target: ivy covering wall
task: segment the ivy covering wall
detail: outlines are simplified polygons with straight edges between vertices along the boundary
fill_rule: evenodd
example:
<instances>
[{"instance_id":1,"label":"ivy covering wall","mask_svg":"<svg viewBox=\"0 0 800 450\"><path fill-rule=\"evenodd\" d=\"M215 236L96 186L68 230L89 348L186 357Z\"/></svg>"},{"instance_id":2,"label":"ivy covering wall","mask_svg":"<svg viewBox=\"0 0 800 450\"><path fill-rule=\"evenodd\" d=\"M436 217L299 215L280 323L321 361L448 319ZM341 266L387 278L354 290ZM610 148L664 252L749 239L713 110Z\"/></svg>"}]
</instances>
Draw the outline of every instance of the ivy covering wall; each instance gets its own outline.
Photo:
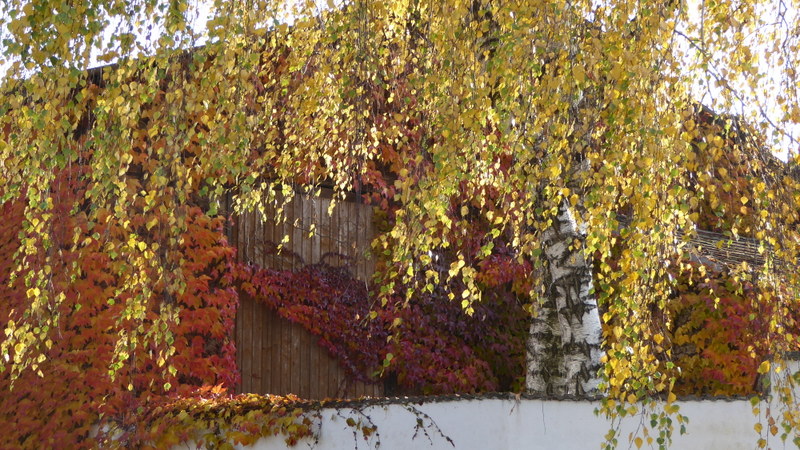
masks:
<instances>
[{"instance_id":1,"label":"ivy covering wall","mask_svg":"<svg viewBox=\"0 0 800 450\"><path fill-rule=\"evenodd\" d=\"M53 213L65 219L52 222L50 252L61 252L64 266L46 267L52 286L66 294L56 312L60 319L41 350L44 357L13 382L7 369L0 378L0 387L7 390L0 403L0 417L9 426L3 436L4 446L69 445L90 447L112 436L114 445L160 445L179 442L213 423L221 424L206 439L211 442L224 437L247 443L259 435L282 431L292 441L311 432L310 420L290 405L296 398L227 395L237 382L233 328L239 292L245 292L314 334L354 379L372 382L392 380L399 392L433 394L520 391L524 385L525 340L528 329L528 273L533 267L506 244L504 235L492 236L486 223L470 213L470 203L453 200L453 210L464 217L461 237L451 237L467 255L480 250L488 238L492 243L490 256L464 266L473 271L484 301L476 303L468 316L458 301L440 301L451 295L458 298L465 287L457 279L405 296L402 287L384 304L376 302L378 285L366 286L345 267L311 264L294 271L281 271L236 263L235 250L223 238L223 217L212 217L199 206L185 205L186 229L180 240L179 265L185 278L186 291L173 298L157 283L144 315L166 334L163 342L156 340L146 350L117 348L119 334L128 333L135 342L143 329L134 321L119 320L119 309L128 306L116 296L118 274L127 271L125 260L113 259L99 239L72 241L73 234L124 238L123 231L101 221L90 229L82 213L66 214L85 188L80 166L62 171L53 187ZM761 389L757 379L769 346L766 322L771 304L758 301L755 284L730 277L730 268L712 264L674 263L677 287L665 310L654 309L654 345L662 367L681 367L682 373L674 385L676 394L749 395ZM13 263L25 219L23 202L13 200L3 203L0 227L0 298L0 314L4 320L18 320L28 300L21 283L8 284L10 279L20 277ZM158 243L160 228L149 224L154 212L131 215L132 226ZM377 204L379 221L392 221L392 197L366 193L361 200ZM441 277L460 260L451 253L441 252L433 256ZM160 323L159 308L173 308L178 320ZM33 256L24 259L23 271L41 268L43 261ZM599 294L613 297L613 283L599 284ZM610 342L615 339L615 323L607 322L604 329ZM109 433L92 434L98 424ZM699 205L698 211L712 210L711 206Z\"/></svg>"}]
</instances>

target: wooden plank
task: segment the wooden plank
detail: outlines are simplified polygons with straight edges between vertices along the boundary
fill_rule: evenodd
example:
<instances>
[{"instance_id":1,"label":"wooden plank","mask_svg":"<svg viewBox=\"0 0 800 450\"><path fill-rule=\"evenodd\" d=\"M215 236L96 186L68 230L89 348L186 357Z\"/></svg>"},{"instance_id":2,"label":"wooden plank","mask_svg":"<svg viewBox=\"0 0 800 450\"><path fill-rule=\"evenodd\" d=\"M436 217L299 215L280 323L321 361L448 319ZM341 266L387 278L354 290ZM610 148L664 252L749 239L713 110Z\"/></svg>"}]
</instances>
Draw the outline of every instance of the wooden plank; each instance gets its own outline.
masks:
<instances>
[{"instance_id":1,"label":"wooden plank","mask_svg":"<svg viewBox=\"0 0 800 450\"><path fill-rule=\"evenodd\" d=\"M268 386L269 378L269 372L265 371L264 360L268 357L269 343L268 339L265 339L265 333L268 333L269 324L268 320L269 312L268 308L261 302L256 302L256 313L254 317L254 333L256 333L256 338L254 344L256 351L253 363L254 383L257 387L254 388L256 393L264 393Z\"/></svg>"},{"instance_id":2,"label":"wooden plank","mask_svg":"<svg viewBox=\"0 0 800 450\"><path fill-rule=\"evenodd\" d=\"M354 273L359 280L366 280L365 267L365 256L364 254L366 237L365 234L366 215L363 206L359 203L355 203L355 224L354 237L356 242L355 255L355 271Z\"/></svg>"},{"instance_id":3,"label":"wooden plank","mask_svg":"<svg viewBox=\"0 0 800 450\"><path fill-rule=\"evenodd\" d=\"M252 341L253 325L253 300L248 297L245 298L242 309L243 317L243 325L244 329L242 346L244 359L241 367L242 375L242 388L244 392L253 392L254 387L252 373L253 347ZM241 233L239 236L240 261L246 264L250 262L249 244L252 231L252 219L251 215L244 215L241 219Z\"/></svg>"},{"instance_id":4,"label":"wooden plank","mask_svg":"<svg viewBox=\"0 0 800 450\"><path fill-rule=\"evenodd\" d=\"M264 304L259 302L259 313L260 327L259 334L260 340L259 353L260 357L257 368L259 379L259 386L258 393L269 393L271 388L273 372L271 369L271 353L275 347L271 335L274 324L274 314L272 310Z\"/></svg>"},{"instance_id":5,"label":"wooden plank","mask_svg":"<svg viewBox=\"0 0 800 450\"><path fill-rule=\"evenodd\" d=\"M251 337L253 329L252 318L252 308L253 300L247 296L243 300L242 308L243 320L243 335L242 344L243 362L241 366L242 384L242 392L253 392L252 373L252 355L253 349Z\"/></svg>"},{"instance_id":6,"label":"wooden plank","mask_svg":"<svg viewBox=\"0 0 800 450\"><path fill-rule=\"evenodd\" d=\"M260 361L261 349L261 341L260 336L261 328L259 322L260 310L258 302L253 299L250 310L250 328L251 362L250 366L251 388L254 392L261 392L261 387ZM257 240L258 240L257 232L259 219L257 214L250 213L248 222L249 232L247 238L248 262L254 264L258 264Z\"/></svg>"},{"instance_id":7,"label":"wooden plank","mask_svg":"<svg viewBox=\"0 0 800 450\"><path fill-rule=\"evenodd\" d=\"M246 386L247 392L258 392L254 382L252 361L253 363L253 355L255 350L253 342L254 327L253 318L253 312L255 305L255 301L251 298L248 297L247 305L244 311L245 315L244 320L244 326L246 327L245 336L246 355L247 360L243 366L243 372L246 373L247 384Z\"/></svg>"},{"instance_id":8,"label":"wooden plank","mask_svg":"<svg viewBox=\"0 0 800 450\"><path fill-rule=\"evenodd\" d=\"M258 371L260 379L260 384L259 393L268 393L271 382L270 378L271 376L269 355L272 343L270 339L270 328L272 324L272 314L268 307L259 301L258 332L258 361L254 361L254 366L258 367ZM258 231L258 245L260 252L260 266L267 267L269 263L268 244L268 240L272 237L267 235L270 231L268 228L268 221L264 222L259 213L258 218L261 225Z\"/></svg>"},{"instance_id":9,"label":"wooden plank","mask_svg":"<svg viewBox=\"0 0 800 450\"><path fill-rule=\"evenodd\" d=\"M340 383L342 378L341 374L342 370L338 363L331 367L332 369L329 373L331 377L331 386L332 390L330 392L333 397L340 397L342 392Z\"/></svg>"},{"instance_id":10,"label":"wooden plank","mask_svg":"<svg viewBox=\"0 0 800 450\"><path fill-rule=\"evenodd\" d=\"M324 385L325 394L324 394L326 398L332 398L336 396L336 386L334 381L335 373L337 368L335 359L325 350L325 373Z\"/></svg>"},{"instance_id":11,"label":"wooden plank","mask_svg":"<svg viewBox=\"0 0 800 450\"><path fill-rule=\"evenodd\" d=\"M265 393L279 393L280 375L280 365L281 337L280 330L283 321L274 310L268 309L269 320L268 318L269 328L267 336L271 344L269 354L267 357L269 368L268 380Z\"/></svg>"},{"instance_id":12,"label":"wooden plank","mask_svg":"<svg viewBox=\"0 0 800 450\"><path fill-rule=\"evenodd\" d=\"M281 341L280 366L281 382L278 388L280 393L285 394L290 392L290 380L288 379L291 373L291 332L288 321L281 321Z\"/></svg>"},{"instance_id":13,"label":"wooden plank","mask_svg":"<svg viewBox=\"0 0 800 450\"><path fill-rule=\"evenodd\" d=\"M309 256L308 262L315 264L320 262L320 236L318 230L320 225L319 214L319 210L320 200L317 198L310 197L304 200L304 216L306 217L307 229L314 228L314 232L310 237L306 233L306 239L308 242L308 247L307 252Z\"/></svg>"},{"instance_id":14,"label":"wooden plank","mask_svg":"<svg viewBox=\"0 0 800 450\"><path fill-rule=\"evenodd\" d=\"M340 204L340 209L338 229L338 251L343 257L340 261L340 265L350 264L349 257L349 227L350 207L349 203L344 202Z\"/></svg>"},{"instance_id":15,"label":"wooden plank","mask_svg":"<svg viewBox=\"0 0 800 450\"><path fill-rule=\"evenodd\" d=\"M275 351L272 356L272 365L270 393L281 394L285 393L282 386L282 378L283 374L282 363L282 353L284 348L283 335L284 320L274 320L272 325L274 329L271 333L271 337L275 343ZM272 313L276 315L277 317L277 313Z\"/></svg>"},{"instance_id":16,"label":"wooden plank","mask_svg":"<svg viewBox=\"0 0 800 450\"><path fill-rule=\"evenodd\" d=\"M239 242L239 238L240 218L238 217L232 217L233 222L231 228L231 237L229 243L234 246L238 249L240 248ZM237 251L237 261L240 261L240 252Z\"/></svg>"},{"instance_id":17,"label":"wooden plank","mask_svg":"<svg viewBox=\"0 0 800 450\"><path fill-rule=\"evenodd\" d=\"M365 251L366 257L365 273L366 275L365 281L371 282L375 269L375 258L372 254L372 242L375 238L374 217L374 211L371 206L367 206L368 210L368 219L366 222L366 228L367 242Z\"/></svg>"},{"instance_id":18,"label":"wooden plank","mask_svg":"<svg viewBox=\"0 0 800 450\"><path fill-rule=\"evenodd\" d=\"M296 195L295 198L293 207L294 215L293 242L294 252L300 256L300 260L295 259L293 263L293 270L299 270L304 265L309 263L304 247L307 241L305 238L303 208L304 198L300 195Z\"/></svg>"},{"instance_id":19,"label":"wooden plank","mask_svg":"<svg viewBox=\"0 0 800 450\"><path fill-rule=\"evenodd\" d=\"M309 334L308 345L308 358L307 362L308 366L305 374L309 398L315 399L319 398L319 393L316 386L319 370L319 353L320 347L316 344L316 339L313 335ZM324 201L320 198L315 198L312 204L312 214L314 215L315 233L312 243L312 257L315 263L321 262L322 251L321 234L324 222L323 217L327 215L326 211L322 210Z\"/></svg>"},{"instance_id":20,"label":"wooden plank","mask_svg":"<svg viewBox=\"0 0 800 450\"><path fill-rule=\"evenodd\" d=\"M244 252L243 256L246 263L254 263L253 244L253 240L255 229L255 215L251 213L246 215L246 232L243 237L243 244Z\"/></svg>"},{"instance_id":21,"label":"wooden plank","mask_svg":"<svg viewBox=\"0 0 800 450\"><path fill-rule=\"evenodd\" d=\"M235 389L236 394L244 392L242 388L242 381L243 377L241 371L244 359L242 344L243 340L243 331L245 328L242 322L242 295L240 294L238 307L236 312L235 323L235 331L234 335L236 350L236 366L240 373L240 380Z\"/></svg>"},{"instance_id":22,"label":"wooden plank","mask_svg":"<svg viewBox=\"0 0 800 450\"><path fill-rule=\"evenodd\" d=\"M356 381L352 383L353 387L352 388L352 393L353 397L358 398L367 395L368 384L360 381Z\"/></svg>"},{"instance_id":23,"label":"wooden plank","mask_svg":"<svg viewBox=\"0 0 800 450\"><path fill-rule=\"evenodd\" d=\"M281 243L283 236L284 223L274 223L272 231L272 241L275 246ZM270 268L278 270L282 270L282 255L277 253L273 254L272 262ZM277 209L277 206L273 206L273 215Z\"/></svg>"},{"instance_id":24,"label":"wooden plank","mask_svg":"<svg viewBox=\"0 0 800 450\"><path fill-rule=\"evenodd\" d=\"M273 230L273 240L276 246L282 243L286 223L284 222L276 223L276 224ZM281 251L275 255L273 264L272 268L279 270L283 270L284 268L283 260L285 252ZM283 196L278 196L278 204L282 203L283 199ZM284 219L286 215L285 209L285 205L280 205L283 209ZM276 212L278 208L276 204Z\"/></svg>"},{"instance_id":25,"label":"wooden plank","mask_svg":"<svg viewBox=\"0 0 800 450\"><path fill-rule=\"evenodd\" d=\"M273 267L274 261L274 253L272 252L273 238L275 223L273 219L275 211L272 204L268 203L265 207L265 212L267 220L264 224L263 236L263 240L262 244L264 253L264 262L263 267Z\"/></svg>"},{"instance_id":26,"label":"wooden plank","mask_svg":"<svg viewBox=\"0 0 800 450\"><path fill-rule=\"evenodd\" d=\"M331 233L331 217L328 213L327 209L330 204L330 199L326 199L320 198L319 234L320 257L332 251L332 243L333 241ZM331 263L329 256L326 262Z\"/></svg>"},{"instance_id":27,"label":"wooden plank","mask_svg":"<svg viewBox=\"0 0 800 450\"><path fill-rule=\"evenodd\" d=\"M247 221L247 215L242 215L237 218L237 240L235 245L237 246L237 260L241 262L246 262L245 256L246 254L246 247L245 238L248 232Z\"/></svg>"},{"instance_id":28,"label":"wooden plank","mask_svg":"<svg viewBox=\"0 0 800 450\"><path fill-rule=\"evenodd\" d=\"M239 370L240 378L239 382L236 388L237 393L247 392L243 385L246 377L243 369L245 360L250 358L246 355L245 332L246 328L243 321L243 309L245 305L246 299L244 294L240 292L238 309L237 307L235 326L236 328L235 337L235 343L237 351L237 369ZM237 248L236 258L240 263L242 260L242 250L243 246L240 241L241 235L240 230L242 221L241 217L236 217L232 231L232 237L231 244Z\"/></svg>"},{"instance_id":29,"label":"wooden plank","mask_svg":"<svg viewBox=\"0 0 800 450\"><path fill-rule=\"evenodd\" d=\"M332 263L333 265L340 266L343 262L342 256L344 253L344 249L342 232L343 224L343 217L346 217L345 211L346 207L341 201L336 206L334 222L332 226L332 234L334 241L334 252L337 254Z\"/></svg>"},{"instance_id":30,"label":"wooden plank","mask_svg":"<svg viewBox=\"0 0 800 450\"><path fill-rule=\"evenodd\" d=\"M293 233L292 233L294 218L293 207L294 209L294 199L293 199L284 206L285 220L282 225L282 233L281 240L285 237L288 238L284 246L284 250L281 255L281 270L293 270L293 254L292 256L294 242L293 241Z\"/></svg>"},{"instance_id":31,"label":"wooden plank","mask_svg":"<svg viewBox=\"0 0 800 450\"><path fill-rule=\"evenodd\" d=\"M282 225L282 234L281 239L287 237L288 239L284 245L281 257L281 270L293 270L293 257L292 255L294 243L293 229L294 217L294 199L290 200L284 207L285 222Z\"/></svg>"},{"instance_id":32,"label":"wooden plank","mask_svg":"<svg viewBox=\"0 0 800 450\"><path fill-rule=\"evenodd\" d=\"M344 256L349 257L349 227L350 205L347 203L342 203L340 212L338 232L339 252ZM349 264L349 262L346 258L342 260L342 264Z\"/></svg>"},{"instance_id":33,"label":"wooden plank","mask_svg":"<svg viewBox=\"0 0 800 450\"><path fill-rule=\"evenodd\" d=\"M245 299L243 293L240 292L239 303L236 315L236 339L235 343L237 350L237 369L239 370L240 378L237 388L237 393L246 392L243 387L244 376L243 367L245 356L245 351L244 338L246 329L243 322L243 310ZM236 257L237 261L241 262L242 254L241 250L242 246L239 240L241 236L240 229L241 221L241 217L236 217L232 230L232 237L231 242L237 249Z\"/></svg>"},{"instance_id":34,"label":"wooden plank","mask_svg":"<svg viewBox=\"0 0 800 450\"><path fill-rule=\"evenodd\" d=\"M361 211L361 222L360 231L361 247L359 251L362 263L361 262L362 281L368 282L370 277L369 266L369 260L368 256L371 239L371 235L369 232L369 225L372 220L372 209L367 205L360 204L359 206Z\"/></svg>"},{"instance_id":35,"label":"wooden plank","mask_svg":"<svg viewBox=\"0 0 800 450\"><path fill-rule=\"evenodd\" d=\"M363 258L364 238L362 224L364 214L360 204L354 202L354 212L351 230L352 234L351 238L353 243L353 253L354 263L353 274L359 279L363 279Z\"/></svg>"},{"instance_id":36,"label":"wooden plank","mask_svg":"<svg viewBox=\"0 0 800 450\"><path fill-rule=\"evenodd\" d=\"M299 379L298 383L299 385L298 391L303 398L311 398L311 381L310 377L311 369L311 354L313 351L314 343L311 334L302 329L300 329L302 338L300 342L300 367L298 375Z\"/></svg>"},{"instance_id":37,"label":"wooden plank","mask_svg":"<svg viewBox=\"0 0 800 450\"><path fill-rule=\"evenodd\" d=\"M316 344L316 339L312 338L311 341L309 367L308 373L309 383L309 399L320 399L323 393L320 389L319 380L321 367L320 369L321 362L320 353L321 347Z\"/></svg>"},{"instance_id":38,"label":"wooden plank","mask_svg":"<svg viewBox=\"0 0 800 450\"><path fill-rule=\"evenodd\" d=\"M364 392L364 396L374 397L375 396L374 391L374 384L365 384Z\"/></svg>"},{"instance_id":39,"label":"wooden plank","mask_svg":"<svg viewBox=\"0 0 800 450\"><path fill-rule=\"evenodd\" d=\"M328 385L329 377L329 372L328 374L329 367L327 351L321 347L318 346L319 365L318 374L318 396L322 399L330 397Z\"/></svg>"},{"instance_id":40,"label":"wooden plank","mask_svg":"<svg viewBox=\"0 0 800 450\"><path fill-rule=\"evenodd\" d=\"M295 326L291 327L292 338L290 356L291 354L289 373L288 379L290 392L301 397L300 390L299 375L301 371L300 363L302 358L301 352L302 330Z\"/></svg>"},{"instance_id":41,"label":"wooden plank","mask_svg":"<svg viewBox=\"0 0 800 450\"><path fill-rule=\"evenodd\" d=\"M359 204L347 202L351 213L348 218L348 255L350 258L350 269L354 275L358 276L359 274L358 267L361 260L358 250L359 248L359 231L358 226L360 214Z\"/></svg>"},{"instance_id":42,"label":"wooden plank","mask_svg":"<svg viewBox=\"0 0 800 450\"><path fill-rule=\"evenodd\" d=\"M273 346L270 356L270 375L269 392L265 393L281 393L281 387L282 373L281 369L282 327L286 321L279 316L277 312L271 311L271 322L270 339Z\"/></svg>"},{"instance_id":43,"label":"wooden plank","mask_svg":"<svg viewBox=\"0 0 800 450\"><path fill-rule=\"evenodd\" d=\"M253 219L253 225L251 249L252 261L255 264L263 267L265 265L264 244L264 222L261 215L257 210L252 213Z\"/></svg>"},{"instance_id":44,"label":"wooden plank","mask_svg":"<svg viewBox=\"0 0 800 450\"><path fill-rule=\"evenodd\" d=\"M315 254L315 247L314 243L317 238L316 233L309 235L312 229L312 225L316 225L316 200L313 196L306 195L303 199L303 205L302 205L304 225L303 232L303 253L306 264L314 264L318 262L318 246ZM315 345L312 339L313 335L302 329L297 330L302 338L299 342L300 344L298 356L299 360L298 364L299 368L296 374L298 386L298 391L301 392L303 397L309 398L311 389L310 372L310 364L312 347Z\"/></svg>"},{"instance_id":45,"label":"wooden plank","mask_svg":"<svg viewBox=\"0 0 800 450\"><path fill-rule=\"evenodd\" d=\"M305 232L304 227L303 207L304 199L301 194L296 194L293 201L293 218L292 241L294 253L300 257L293 257L293 263L292 270L295 271L302 269L303 265L309 262L304 251L306 240L304 237ZM291 348L289 354L288 377L288 388L291 393L298 394L300 389L299 382L300 363L301 359L300 348L300 342L302 335L296 326L290 327L291 337Z\"/></svg>"},{"instance_id":46,"label":"wooden plank","mask_svg":"<svg viewBox=\"0 0 800 450\"><path fill-rule=\"evenodd\" d=\"M246 220L246 216L241 215L236 218L236 232L235 230L236 237L236 241L234 241L234 245L236 245L237 251L237 261L244 262L244 254L246 250L245 248L244 237L247 233Z\"/></svg>"},{"instance_id":47,"label":"wooden plank","mask_svg":"<svg viewBox=\"0 0 800 450\"><path fill-rule=\"evenodd\" d=\"M291 333L291 345L289 353L290 358L288 368L288 386L289 392L299 395L300 389L299 377L301 368L300 365L301 358L300 347L301 349L300 342L302 338L301 331L295 326L290 327Z\"/></svg>"}]
</instances>

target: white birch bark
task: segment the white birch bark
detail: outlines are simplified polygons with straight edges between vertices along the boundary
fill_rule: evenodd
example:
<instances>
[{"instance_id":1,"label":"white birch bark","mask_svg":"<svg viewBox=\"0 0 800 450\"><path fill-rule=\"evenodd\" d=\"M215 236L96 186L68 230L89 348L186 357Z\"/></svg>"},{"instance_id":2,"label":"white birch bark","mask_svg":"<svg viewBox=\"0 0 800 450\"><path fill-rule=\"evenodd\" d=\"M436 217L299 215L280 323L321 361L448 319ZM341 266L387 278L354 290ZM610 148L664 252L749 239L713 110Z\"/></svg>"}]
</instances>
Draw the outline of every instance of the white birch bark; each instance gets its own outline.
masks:
<instances>
[{"instance_id":1,"label":"white birch bark","mask_svg":"<svg viewBox=\"0 0 800 450\"><path fill-rule=\"evenodd\" d=\"M598 371L601 367L601 327L596 300L591 293L592 283L592 272L591 261L584 257L582 248L585 232L579 229L569 204L565 200L560 207L551 227L542 234L543 254L547 264L546 280L547 285L545 302L538 310L538 315L532 321L528 343L526 387L530 392L547 395L563 395L580 396L595 393L599 382Z\"/></svg>"}]
</instances>

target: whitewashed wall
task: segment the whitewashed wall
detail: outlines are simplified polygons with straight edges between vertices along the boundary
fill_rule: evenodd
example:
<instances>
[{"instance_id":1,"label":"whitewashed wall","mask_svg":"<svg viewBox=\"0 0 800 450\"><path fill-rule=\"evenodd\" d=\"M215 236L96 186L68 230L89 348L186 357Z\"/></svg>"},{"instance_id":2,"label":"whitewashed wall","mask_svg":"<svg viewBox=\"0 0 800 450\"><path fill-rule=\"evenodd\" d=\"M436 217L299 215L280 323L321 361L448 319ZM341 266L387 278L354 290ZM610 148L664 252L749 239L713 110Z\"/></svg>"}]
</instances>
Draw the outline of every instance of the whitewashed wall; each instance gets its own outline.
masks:
<instances>
[{"instance_id":1,"label":"whitewashed wall","mask_svg":"<svg viewBox=\"0 0 800 450\"><path fill-rule=\"evenodd\" d=\"M340 449L344 450L376 448L379 441L382 450L404 449L598 449L610 423L594 414L595 402L492 399L470 400L463 399L410 405L431 417L441 431L440 435L427 419L422 418L426 428L416 431L417 416L401 404L395 404L366 407L361 411L377 425L379 436L365 441L360 435L354 439L353 428L347 426L345 419L364 420L364 416L350 409L323 409L319 440L314 446L310 441L301 441L295 448ZM678 435L676 428L672 449L754 449L758 438L753 426L760 419L753 415L750 403L746 400L728 401L723 400L680 402L681 412L691 420L686 435ZM277 436L259 440L252 448L261 450L288 448L282 438ZM624 421L622 435L619 443L621 448L628 448L628 435L639 425L639 418ZM770 441L770 447L784 447L776 437ZM452 439L452 446L442 435ZM196 448L192 444L180 448Z\"/></svg>"},{"instance_id":2,"label":"whitewashed wall","mask_svg":"<svg viewBox=\"0 0 800 450\"><path fill-rule=\"evenodd\" d=\"M351 408L323 409L317 443L302 441L292 448L340 449L345 450L378 448L385 450L436 449L565 449L598 449L610 427L608 420L594 415L597 402L557 400L518 399L512 398L493 398L432 400L424 403L405 403L398 400L387 404L362 406L359 412ZM769 405L760 404L761 416L754 416L752 406L748 400L726 400L678 401L681 414L690 417L686 435L679 435L677 425L673 438L672 449L757 449L758 434L754 430L754 425L760 422L767 428L764 413ZM377 427L378 435L365 441L360 435L354 438L353 429L345 424L348 418L364 421L366 415ZM640 426L641 416L624 419L619 440L619 448L636 448L628 443L628 435ZM262 439L249 448L261 450L288 448L281 436ZM778 437L768 437L768 448L792 448L794 444L781 442ZM424 427L417 430L418 419L422 419ZM415 409L430 418L414 413L409 408ZM195 445L184 445L180 449L195 448ZM795 362L792 368L796 371L799 366ZM444 436L452 440L452 444Z\"/></svg>"}]
</instances>

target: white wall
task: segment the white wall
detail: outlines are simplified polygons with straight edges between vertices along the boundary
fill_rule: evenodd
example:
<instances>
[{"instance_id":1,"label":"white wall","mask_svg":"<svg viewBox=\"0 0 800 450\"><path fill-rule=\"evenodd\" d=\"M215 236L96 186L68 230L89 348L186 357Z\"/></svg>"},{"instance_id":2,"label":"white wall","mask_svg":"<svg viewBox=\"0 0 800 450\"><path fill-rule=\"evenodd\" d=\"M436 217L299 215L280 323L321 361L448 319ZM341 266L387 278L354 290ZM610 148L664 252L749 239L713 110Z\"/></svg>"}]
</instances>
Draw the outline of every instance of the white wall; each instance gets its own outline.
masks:
<instances>
[{"instance_id":1,"label":"white wall","mask_svg":"<svg viewBox=\"0 0 800 450\"><path fill-rule=\"evenodd\" d=\"M430 425L430 421L422 417L429 438L420 429L414 437L418 416L409 411L400 403L364 407L362 411L378 428L379 437L373 437L366 441L360 435L354 439L353 428L346 426L346 419L363 420L364 416L350 409L322 409L318 443L314 447L310 441L301 441L295 448L341 449L345 450L375 448L378 442L382 450L409 449L597 449L609 429L609 422L593 414L597 403L553 400L484 398L440 401L410 405L431 417L444 435L452 439L454 447ZM690 422L685 435L679 435L676 426L672 449L756 449L757 435L753 427L760 419L753 414L748 400L680 401L681 413L689 417ZM625 419L618 447L629 448L628 435L639 425L640 417ZM251 449L278 449L287 448L281 436L260 439ZM772 438L769 443L771 447L784 447L778 438Z\"/></svg>"},{"instance_id":2,"label":"white wall","mask_svg":"<svg viewBox=\"0 0 800 450\"><path fill-rule=\"evenodd\" d=\"M381 450L442 449L475 450L494 449L598 449L610 427L608 420L594 415L597 402L560 400L517 399L512 396L499 395L482 397L438 399L433 397L423 403L395 400L352 408L327 408L320 411L321 419L316 445L310 440L301 441L294 448L340 449L344 450L377 448L378 443ZM676 421L672 449L757 449L758 434L753 429L758 422L768 429L764 413L770 405L761 402L759 416L754 415L751 403L748 399L677 401L681 414L689 418L686 434L680 435ZM365 441L359 432L356 438L346 423L347 418L364 421L367 416L377 427L377 435ZM628 436L638 428L643 419L640 415L624 419L618 443L619 448L635 448L628 440ZM261 450L288 448L281 435L261 439L249 448ZM766 436L768 448L793 448L791 441L785 445L778 437ZM792 360L779 376L799 371L800 363ZM418 419L422 420L424 427L416 430ZM779 407L772 405L773 414L778 415ZM409 408L414 409L428 416L413 413ZM190 444L178 448L196 448ZM444 436L452 439L452 446ZM777 376L772 373L773 383ZM795 396L800 393L795 387ZM643 422L649 425L649 418Z\"/></svg>"}]
</instances>

